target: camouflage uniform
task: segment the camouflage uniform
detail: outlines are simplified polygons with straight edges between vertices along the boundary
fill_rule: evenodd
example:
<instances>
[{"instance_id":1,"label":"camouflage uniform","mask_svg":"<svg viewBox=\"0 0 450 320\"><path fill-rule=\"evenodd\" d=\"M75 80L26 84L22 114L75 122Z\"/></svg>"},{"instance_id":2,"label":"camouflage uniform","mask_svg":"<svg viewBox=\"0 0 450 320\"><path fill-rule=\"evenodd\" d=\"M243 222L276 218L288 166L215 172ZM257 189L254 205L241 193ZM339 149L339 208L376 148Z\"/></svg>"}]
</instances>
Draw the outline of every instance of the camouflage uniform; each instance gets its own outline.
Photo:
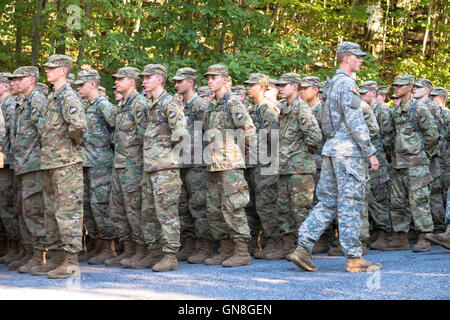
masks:
<instances>
[{"instance_id":1,"label":"camouflage uniform","mask_svg":"<svg viewBox=\"0 0 450 320\"><path fill-rule=\"evenodd\" d=\"M142 209L142 230L145 242L149 250L161 248L163 252L176 254L180 246L180 222L178 214L178 203L181 191L181 181L179 173L179 154L173 151L174 146L188 134L186 127L186 121L180 101L164 90L161 95L149 101L148 120L144 138L144 167L142 193L143 200ZM147 76L158 74L166 77L166 69L163 65L151 64L145 66L141 76Z\"/></svg>"},{"instance_id":2,"label":"camouflage uniform","mask_svg":"<svg viewBox=\"0 0 450 320\"><path fill-rule=\"evenodd\" d=\"M40 168L41 160L41 154L40 137L43 112L47 105L47 99L38 89L33 89L29 96L25 96L18 103L15 110L15 119L12 139L14 140L12 153L14 157L15 179L17 180L16 211L19 217L19 225L25 244L26 249L32 252L34 248L43 251L46 246L46 234L44 222L44 214L42 188L43 180L43 172ZM13 76L15 78L31 76L36 78L40 77L38 68L29 66L16 69Z\"/></svg>"},{"instance_id":3,"label":"camouflage uniform","mask_svg":"<svg viewBox=\"0 0 450 320\"><path fill-rule=\"evenodd\" d=\"M315 186L313 175L316 169L316 164L312 154L321 146L322 140L322 136L321 131L316 119L309 106L298 95L290 106L286 100L281 100L278 105L281 111L279 119L280 144L279 151L279 166L280 164L278 187L278 219L280 226L282 235L296 235L299 227L306 218L312 206ZM299 75L294 74L283 74L277 84L297 83L300 85L301 80Z\"/></svg>"},{"instance_id":4,"label":"camouflage uniform","mask_svg":"<svg viewBox=\"0 0 450 320\"><path fill-rule=\"evenodd\" d=\"M12 156L12 152L10 152L15 109L17 101L16 97L12 95L8 95L1 104L0 107L4 118L6 130L5 137L1 142L2 152L5 156L4 163L4 167L0 169L0 218L5 228L7 238L11 240L19 240L20 238L18 221L14 206L14 174ZM12 74L6 73L0 73L0 82L11 83L8 78Z\"/></svg>"},{"instance_id":5,"label":"camouflage uniform","mask_svg":"<svg viewBox=\"0 0 450 320\"><path fill-rule=\"evenodd\" d=\"M324 105L322 106L321 123L323 129L332 126L336 130L335 134L328 138L322 149L323 160L320 179L316 190L316 194L319 201L299 229L299 245L310 252L320 236L337 215L338 218L340 243L345 256L355 258L361 257L362 251L361 243L359 238L362 224L361 215L364 209L364 199L366 179L366 159L375 153L376 149L370 142L370 135L360 107L360 99L356 87L356 83L346 71L339 69L331 80L331 90ZM337 52L347 52L357 55L365 55L359 49L359 45L353 43L345 42L339 45Z\"/></svg>"},{"instance_id":6,"label":"camouflage uniform","mask_svg":"<svg viewBox=\"0 0 450 320\"><path fill-rule=\"evenodd\" d=\"M83 151L85 156L85 160L83 164L84 192L84 216L85 226L88 219L94 220L94 230L88 228L88 234L92 236L101 239L110 240L114 239L114 232L109 213L109 202L112 174L112 166L114 155L112 148L112 134L115 123L116 107L106 99L100 96L89 102L85 109L87 128L83 140ZM79 73L77 79L74 84L79 85L91 80L101 80L96 70L84 70Z\"/></svg>"},{"instance_id":7,"label":"camouflage uniform","mask_svg":"<svg viewBox=\"0 0 450 320\"><path fill-rule=\"evenodd\" d=\"M249 200L248 185L244 176L245 160L234 135L226 134L228 130L242 129L246 139L255 134L255 127L245 106L238 97L227 92L221 99L213 98L204 116L203 127L206 132L205 139L215 145L213 149L209 144L204 151L204 156L207 166L206 178L207 182L207 217L212 235L215 240L231 239L243 242L249 242L251 237L246 215L245 208ZM209 67L205 76L227 74L227 68L219 65L214 65ZM222 139L216 142L216 137Z\"/></svg>"},{"instance_id":8,"label":"camouflage uniform","mask_svg":"<svg viewBox=\"0 0 450 320\"><path fill-rule=\"evenodd\" d=\"M429 184L433 179L429 170L429 159L437 146L439 136L436 125L428 108L411 98L406 102L401 104L392 111L392 116L395 130L394 143L394 153L392 157L392 186L390 202L390 212L394 231L408 233L412 216L417 232L424 233L433 231L433 222L430 210L430 193ZM398 75L393 85L403 85L413 83L415 77L408 75ZM410 111L415 108L414 112Z\"/></svg>"},{"instance_id":9,"label":"camouflage uniform","mask_svg":"<svg viewBox=\"0 0 450 320\"><path fill-rule=\"evenodd\" d=\"M86 122L81 97L66 83L64 86L52 91L48 98L48 105L44 112L41 139L41 167L44 171L43 188L43 193L45 209L44 214L48 247L50 249L63 250L70 253L76 253L82 251L83 182L82 164L84 157L81 145L83 135L86 129ZM72 67L72 59L64 55L52 55L44 66L52 68L61 66Z\"/></svg>"},{"instance_id":10,"label":"camouflage uniform","mask_svg":"<svg viewBox=\"0 0 450 320\"><path fill-rule=\"evenodd\" d=\"M110 217L115 231L116 237L120 241L131 240L142 246L145 244L141 228L142 190L143 154L143 135L146 125L146 116L148 101L145 97L134 90L130 94L125 101L123 99L118 107L115 123L115 131L113 140L115 147L114 165L112 175L112 182L110 196ZM125 67L118 70L114 77L128 77L139 79L139 69L132 67Z\"/></svg>"}]
</instances>

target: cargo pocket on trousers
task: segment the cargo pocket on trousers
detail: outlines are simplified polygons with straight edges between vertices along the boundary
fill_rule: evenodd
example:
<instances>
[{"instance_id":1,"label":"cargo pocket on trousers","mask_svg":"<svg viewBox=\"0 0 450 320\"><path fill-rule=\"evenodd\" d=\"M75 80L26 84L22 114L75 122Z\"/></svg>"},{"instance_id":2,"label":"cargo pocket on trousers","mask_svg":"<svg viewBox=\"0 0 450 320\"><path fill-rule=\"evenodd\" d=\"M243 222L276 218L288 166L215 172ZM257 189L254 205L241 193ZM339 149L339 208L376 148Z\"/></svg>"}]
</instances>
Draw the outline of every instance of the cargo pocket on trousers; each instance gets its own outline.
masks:
<instances>
[{"instance_id":1,"label":"cargo pocket on trousers","mask_svg":"<svg viewBox=\"0 0 450 320\"><path fill-rule=\"evenodd\" d=\"M429 170L428 166L421 166L417 167L409 168L408 171L409 184L410 190L415 191L424 187L428 186L433 179L429 171Z\"/></svg>"}]
</instances>

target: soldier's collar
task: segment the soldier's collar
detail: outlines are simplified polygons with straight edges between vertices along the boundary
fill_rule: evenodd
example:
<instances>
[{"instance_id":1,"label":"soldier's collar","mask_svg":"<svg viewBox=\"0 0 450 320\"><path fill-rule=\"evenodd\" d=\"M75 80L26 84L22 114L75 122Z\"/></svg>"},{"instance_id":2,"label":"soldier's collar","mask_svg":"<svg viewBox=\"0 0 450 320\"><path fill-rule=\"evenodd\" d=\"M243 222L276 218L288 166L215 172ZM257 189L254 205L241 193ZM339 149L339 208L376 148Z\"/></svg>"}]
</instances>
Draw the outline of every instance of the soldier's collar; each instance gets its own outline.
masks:
<instances>
[{"instance_id":1,"label":"soldier's collar","mask_svg":"<svg viewBox=\"0 0 450 320\"><path fill-rule=\"evenodd\" d=\"M162 97L168 92L164 89L160 95L155 99L154 100L152 96L151 103L151 104L150 108L151 108L155 105L157 105L162 98Z\"/></svg>"},{"instance_id":2,"label":"soldier's collar","mask_svg":"<svg viewBox=\"0 0 450 320\"><path fill-rule=\"evenodd\" d=\"M195 99L198 97L198 94L194 92L194 93L189 101L185 101L186 106L187 105L191 104L194 100Z\"/></svg>"},{"instance_id":3,"label":"soldier's collar","mask_svg":"<svg viewBox=\"0 0 450 320\"><path fill-rule=\"evenodd\" d=\"M70 87L68 83L66 82L62 87L57 90L54 91L56 96L57 95L58 95L62 93L66 88Z\"/></svg>"}]
</instances>

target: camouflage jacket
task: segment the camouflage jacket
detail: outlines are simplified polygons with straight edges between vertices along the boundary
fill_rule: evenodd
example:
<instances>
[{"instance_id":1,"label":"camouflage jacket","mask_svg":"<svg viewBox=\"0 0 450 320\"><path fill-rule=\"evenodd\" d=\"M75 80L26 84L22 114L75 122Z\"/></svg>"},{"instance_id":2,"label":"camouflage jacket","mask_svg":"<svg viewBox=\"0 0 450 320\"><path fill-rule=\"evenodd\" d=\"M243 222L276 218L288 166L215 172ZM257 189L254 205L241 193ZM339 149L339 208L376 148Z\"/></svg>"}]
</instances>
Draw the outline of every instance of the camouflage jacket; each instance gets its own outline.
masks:
<instances>
[{"instance_id":1,"label":"camouflage jacket","mask_svg":"<svg viewBox=\"0 0 450 320\"><path fill-rule=\"evenodd\" d=\"M85 161L81 144L76 143L72 137L80 137L80 141L86 129L86 120L82 101L77 92L72 89L67 83L66 85L56 91L52 91L48 97L48 104L41 119L43 121L42 125L41 144L41 169L53 169Z\"/></svg>"},{"instance_id":2,"label":"camouflage jacket","mask_svg":"<svg viewBox=\"0 0 450 320\"><path fill-rule=\"evenodd\" d=\"M411 98L406 102L401 104L392 111L392 116L395 129L394 144L394 154L392 158L392 166L397 169L425 165L429 165L429 160L435 151L438 143L439 135L437 127L432 115L426 106ZM412 105L416 105L413 114L411 115Z\"/></svg>"},{"instance_id":3,"label":"camouflage jacket","mask_svg":"<svg viewBox=\"0 0 450 320\"><path fill-rule=\"evenodd\" d=\"M262 139L264 139L267 147L266 157L270 156L271 148L271 130L278 130L278 111L274 105L267 100L259 106L253 105L249 106L248 110L254 124L257 133L254 137L256 138L249 153L246 156L246 168L264 165L268 165L271 163L261 163L261 156L259 153L262 142L263 143Z\"/></svg>"},{"instance_id":4,"label":"camouflage jacket","mask_svg":"<svg viewBox=\"0 0 450 320\"><path fill-rule=\"evenodd\" d=\"M183 152L180 153L182 164L181 164L183 168L198 167L204 166L202 153L203 149L202 122L205 113L208 107L208 102L204 99L195 94L189 102L184 102L184 111L186 119L187 125L187 130L190 132L191 140L190 159L183 160ZM198 122L197 127L195 127L195 122ZM194 150L194 143L196 148Z\"/></svg>"},{"instance_id":5,"label":"camouflage jacket","mask_svg":"<svg viewBox=\"0 0 450 320\"><path fill-rule=\"evenodd\" d=\"M11 146L11 142L13 126L15 114L15 109L17 101L17 97L13 96L14 95L9 95L0 105L5 123L5 137L1 140L2 152L6 157L4 161L4 165L10 164L10 168L14 168L13 158L13 154L14 153L10 152Z\"/></svg>"},{"instance_id":6,"label":"camouflage jacket","mask_svg":"<svg viewBox=\"0 0 450 320\"><path fill-rule=\"evenodd\" d=\"M84 167L111 167L114 159L114 153L112 147L112 136L115 124L115 119L117 108L105 98L101 97L98 97L88 104L85 110L87 127L83 140L83 149L85 157L85 160L83 164Z\"/></svg>"},{"instance_id":7,"label":"camouflage jacket","mask_svg":"<svg viewBox=\"0 0 450 320\"><path fill-rule=\"evenodd\" d=\"M3 116L3 112L0 112L0 141L3 142L6 136L6 128L5 121Z\"/></svg>"},{"instance_id":8,"label":"camouflage jacket","mask_svg":"<svg viewBox=\"0 0 450 320\"><path fill-rule=\"evenodd\" d=\"M392 154L393 148L393 142L394 126L391 117L391 109L385 105L377 103L372 108L376 118L380 131L383 151L387 154ZM382 165L380 162L380 166Z\"/></svg>"},{"instance_id":9,"label":"camouflage jacket","mask_svg":"<svg viewBox=\"0 0 450 320\"><path fill-rule=\"evenodd\" d=\"M367 158L376 153L376 148L371 144L369 131L364 119L360 105L360 98L355 82L346 71L339 69L331 81L336 77L340 77L334 85L326 100L330 99L330 110L334 127L338 129L334 136L326 141L322 150L322 155L330 157L360 157Z\"/></svg>"},{"instance_id":10,"label":"camouflage jacket","mask_svg":"<svg viewBox=\"0 0 450 320\"><path fill-rule=\"evenodd\" d=\"M149 172L176 168L180 167L179 153L174 152L173 147L182 141L184 136L190 135L186 128L186 119L183 111L181 102L171 94L164 91L154 100L149 101L148 116L147 126L145 132L143 147L144 161L144 171Z\"/></svg>"},{"instance_id":11,"label":"camouflage jacket","mask_svg":"<svg viewBox=\"0 0 450 320\"><path fill-rule=\"evenodd\" d=\"M316 103L312 106L311 105L311 110L316 119L317 122L319 126L320 129L321 127L321 122L320 124L321 114L321 109L322 103L320 99L317 99ZM322 149L326 139L324 135L322 135L322 142L316 153L313 156L316 161L317 169L320 169L322 156L321 155Z\"/></svg>"},{"instance_id":12,"label":"camouflage jacket","mask_svg":"<svg viewBox=\"0 0 450 320\"><path fill-rule=\"evenodd\" d=\"M442 142L446 137L447 126L445 120L442 116L441 108L432 100L428 98L422 103L428 108L434 119L439 133L439 148L436 148L431 157L435 156L439 156L440 154Z\"/></svg>"},{"instance_id":13,"label":"camouflage jacket","mask_svg":"<svg viewBox=\"0 0 450 320\"><path fill-rule=\"evenodd\" d=\"M147 120L147 116L148 100L141 94L139 94L135 89L129 96L126 101L122 100L118 107L115 122L115 129L113 141L115 146L114 165L115 168L137 167L143 167L143 141Z\"/></svg>"},{"instance_id":14,"label":"camouflage jacket","mask_svg":"<svg viewBox=\"0 0 450 320\"><path fill-rule=\"evenodd\" d=\"M204 148L204 157L206 161L208 171L220 171L241 168L245 168L245 159L243 154L246 150L241 150L239 145L238 138L244 141L243 149L247 146L249 141L256 131L255 127L246 107L238 97L232 93L228 93L219 99L213 98L209 104L207 112L205 112L203 123L203 128L205 132L205 139L211 143ZM243 132L235 131L242 128ZM219 131L221 135L219 140L218 136Z\"/></svg>"},{"instance_id":15,"label":"camouflage jacket","mask_svg":"<svg viewBox=\"0 0 450 320\"><path fill-rule=\"evenodd\" d=\"M281 100L278 105L280 109L279 126L279 165L280 167L279 174L308 173L314 173L316 169L316 164L313 155L320 148L322 141L322 134L317 121L309 105L298 96L290 106L285 99Z\"/></svg>"},{"instance_id":16,"label":"camouflage jacket","mask_svg":"<svg viewBox=\"0 0 450 320\"><path fill-rule=\"evenodd\" d=\"M47 105L47 97L37 89L34 89L29 96L26 96L18 102L15 112L15 116L12 139L13 139L13 150L15 174L19 175L24 173L36 171L40 170L41 164L41 148L40 139L41 129L40 125L42 124L41 118Z\"/></svg>"}]
</instances>

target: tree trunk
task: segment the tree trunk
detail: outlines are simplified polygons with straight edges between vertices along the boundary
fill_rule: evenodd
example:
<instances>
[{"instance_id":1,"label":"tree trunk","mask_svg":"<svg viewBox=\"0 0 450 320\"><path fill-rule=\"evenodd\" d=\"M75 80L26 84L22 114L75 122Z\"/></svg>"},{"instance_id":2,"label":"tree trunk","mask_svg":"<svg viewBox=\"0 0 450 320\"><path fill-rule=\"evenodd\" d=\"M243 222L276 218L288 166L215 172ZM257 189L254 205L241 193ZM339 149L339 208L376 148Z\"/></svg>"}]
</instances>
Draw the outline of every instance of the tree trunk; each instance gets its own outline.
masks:
<instances>
[{"instance_id":1,"label":"tree trunk","mask_svg":"<svg viewBox=\"0 0 450 320\"><path fill-rule=\"evenodd\" d=\"M15 62L17 66L20 66L22 61L21 57L22 53L22 43L23 37L22 39L23 31L23 24L22 13L23 0L18 0L16 1L15 16L17 28L16 31L15 53Z\"/></svg>"},{"instance_id":2,"label":"tree trunk","mask_svg":"<svg viewBox=\"0 0 450 320\"><path fill-rule=\"evenodd\" d=\"M42 4L41 0L36 0L36 12L34 16L33 15L32 36L32 65L34 66L38 66L39 54L41 39L40 40L41 24L41 19L43 7L43 2Z\"/></svg>"},{"instance_id":3,"label":"tree trunk","mask_svg":"<svg viewBox=\"0 0 450 320\"><path fill-rule=\"evenodd\" d=\"M428 37L430 32L431 18L432 14L433 0L430 0L429 6L428 9L427 22L426 29L423 41L422 50L422 54L425 54Z\"/></svg>"},{"instance_id":4,"label":"tree trunk","mask_svg":"<svg viewBox=\"0 0 450 320\"><path fill-rule=\"evenodd\" d=\"M65 38L66 32L66 21L64 21L61 25L58 30L59 34L57 38L57 46L55 50L56 54L65 54L66 50ZM65 15L67 7L67 5L66 1L62 0L57 0L57 21L61 22L65 19L66 15Z\"/></svg>"}]
</instances>

